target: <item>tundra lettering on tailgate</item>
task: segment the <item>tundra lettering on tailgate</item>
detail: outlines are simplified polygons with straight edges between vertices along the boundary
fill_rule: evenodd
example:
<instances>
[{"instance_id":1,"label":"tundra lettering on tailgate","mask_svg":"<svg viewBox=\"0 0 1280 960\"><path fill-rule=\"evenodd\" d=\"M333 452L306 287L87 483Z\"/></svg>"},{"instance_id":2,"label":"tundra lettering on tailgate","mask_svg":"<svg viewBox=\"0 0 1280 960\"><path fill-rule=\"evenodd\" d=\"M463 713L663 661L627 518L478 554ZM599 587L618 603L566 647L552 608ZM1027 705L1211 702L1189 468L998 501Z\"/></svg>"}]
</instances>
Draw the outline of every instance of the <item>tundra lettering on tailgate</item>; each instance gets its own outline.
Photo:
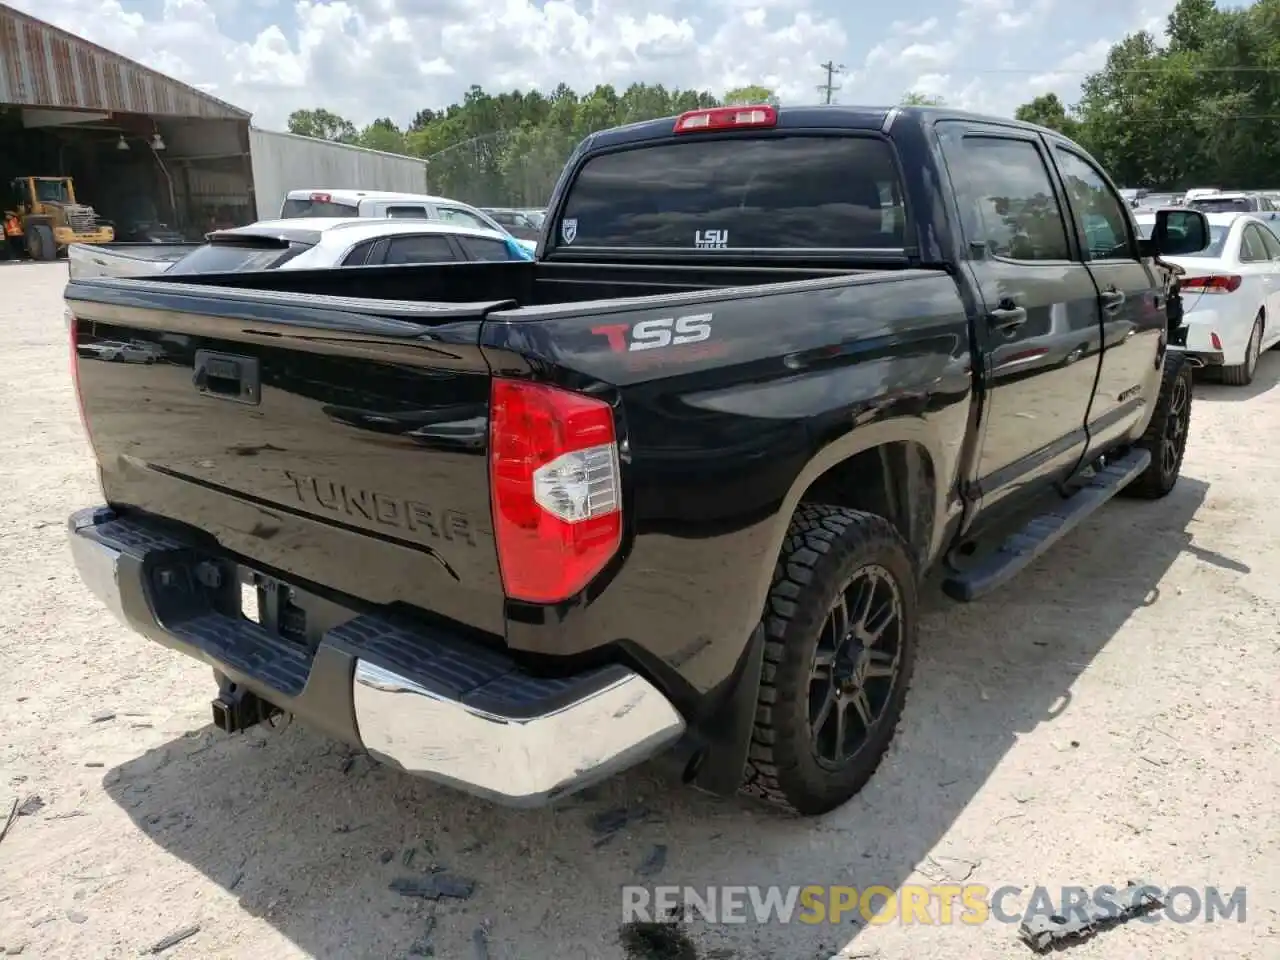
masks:
<instances>
[{"instance_id":1,"label":"tundra lettering on tailgate","mask_svg":"<svg viewBox=\"0 0 1280 960\"><path fill-rule=\"evenodd\" d=\"M441 539L475 545L475 534L466 515L454 509L437 511L419 502L402 499L371 491L361 490L329 479L299 474L286 470L285 474L294 485L298 501L309 508L319 507L331 513L340 513L352 518L417 533L424 533L433 539Z\"/></svg>"}]
</instances>

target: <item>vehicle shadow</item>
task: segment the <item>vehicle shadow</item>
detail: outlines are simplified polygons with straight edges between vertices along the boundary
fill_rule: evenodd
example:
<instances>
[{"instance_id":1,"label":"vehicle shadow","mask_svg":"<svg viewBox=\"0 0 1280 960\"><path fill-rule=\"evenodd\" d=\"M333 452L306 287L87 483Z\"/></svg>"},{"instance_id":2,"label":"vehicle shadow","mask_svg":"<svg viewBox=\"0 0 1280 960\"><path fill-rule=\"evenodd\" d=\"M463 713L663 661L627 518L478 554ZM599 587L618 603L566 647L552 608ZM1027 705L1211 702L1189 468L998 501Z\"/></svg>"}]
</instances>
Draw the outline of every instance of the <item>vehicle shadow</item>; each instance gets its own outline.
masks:
<instances>
[{"instance_id":1,"label":"vehicle shadow","mask_svg":"<svg viewBox=\"0 0 1280 960\"><path fill-rule=\"evenodd\" d=\"M1253 399L1274 389L1280 384L1280 346L1262 353L1259 358L1253 381L1247 386L1229 386L1198 372L1195 379L1195 399L1212 403L1223 402L1240 402Z\"/></svg>"},{"instance_id":2,"label":"vehicle shadow","mask_svg":"<svg viewBox=\"0 0 1280 960\"><path fill-rule=\"evenodd\" d=\"M1158 600L1160 579L1190 544L1189 523L1206 496L1207 484L1186 475L1163 502L1114 502L1027 571L1015 586L975 605L951 605L932 588L926 591L920 658L899 739L863 794L829 816L807 820L785 817L744 800L718 800L668 783L655 765L646 765L554 808L532 811L505 810L381 767L295 725L228 738L209 728L172 741L110 771L103 782L110 796L151 840L236 896L242 909L267 922L311 957L410 957L433 924L435 956L564 960L826 958L865 930L853 924L688 924L685 947L621 947L623 884L884 885L894 889L947 859L941 842L1021 736L1069 716L1073 683L1137 610ZM423 875L437 867L477 882L471 899L432 903L399 895L389 887L398 878ZM981 819L1053 815L987 790ZM1235 570L1246 569L1238 562L1201 550L1197 558ZM486 930L487 954L472 947L478 928ZM1004 882L977 872L973 880Z\"/></svg>"}]
</instances>

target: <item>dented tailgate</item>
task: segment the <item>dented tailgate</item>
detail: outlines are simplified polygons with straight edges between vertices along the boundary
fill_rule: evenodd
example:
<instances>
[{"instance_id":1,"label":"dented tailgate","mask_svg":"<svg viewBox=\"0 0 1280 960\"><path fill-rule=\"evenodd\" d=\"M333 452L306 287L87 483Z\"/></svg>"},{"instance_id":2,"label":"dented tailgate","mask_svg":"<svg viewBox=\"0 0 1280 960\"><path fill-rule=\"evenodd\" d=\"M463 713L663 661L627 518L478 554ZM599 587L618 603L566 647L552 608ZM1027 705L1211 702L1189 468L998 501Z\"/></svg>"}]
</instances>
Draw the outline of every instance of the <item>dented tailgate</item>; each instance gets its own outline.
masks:
<instances>
[{"instance_id":1,"label":"dented tailgate","mask_svg":"<svg viewBox=\"0 0 1280 960\"><path fill-rule=\"evenodd\" d=\"M69 285L74 358L86 425L99 462L104 492L112 506L141 510L194 527L252 563L379 604L402 602L493 633L503 631L503 596L490 518L486 448L489 411L489 371L477 345L482 317L492 304L427 304L298 295L147 281L92 280ZM103 344L129 344L123 351Z\"/></svg>"}]
</instances>

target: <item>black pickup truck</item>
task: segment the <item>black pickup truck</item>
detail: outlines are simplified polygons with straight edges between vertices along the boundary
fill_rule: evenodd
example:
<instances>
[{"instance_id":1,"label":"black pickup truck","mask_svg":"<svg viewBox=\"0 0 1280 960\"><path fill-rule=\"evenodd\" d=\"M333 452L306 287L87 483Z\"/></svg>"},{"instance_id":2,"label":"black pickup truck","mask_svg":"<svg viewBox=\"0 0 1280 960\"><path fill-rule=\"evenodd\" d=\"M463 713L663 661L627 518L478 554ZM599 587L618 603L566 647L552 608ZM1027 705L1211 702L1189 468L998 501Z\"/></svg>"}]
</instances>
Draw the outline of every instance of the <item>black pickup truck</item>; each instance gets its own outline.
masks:
<instances>
[{"instance_id":1,"label":"black pickup truck","mask_svg":"<svg viewBox=\"0 0 1280 960\"><path fill-rule=\"evenodd\" d=\"M285 712L406 770L514 805L539 805L662 752L698 787L728 795L740 789L804 814L831 810L871 777L898 724L917 651L919 580L938 567L951 597L968 602L1005 582L1117 493L1161 498L1178 478L1190 418L1191 372L1170 344L1179 329L1175 275L1159 258L1205 247L1206 218L1192 210L1163 210L1151 239L1142 239L1115 185L1079 146L1044 128L935 108L717 107L591 135L572 155L555 191L535 261L73 281L65 290L77 391L106 502L70 518L71 543L82 578L130 628L213 667L215 724L232 732ZM151 344L156 363L116 365L89 348L97 340Z\"/></svg>"}]
</instances>

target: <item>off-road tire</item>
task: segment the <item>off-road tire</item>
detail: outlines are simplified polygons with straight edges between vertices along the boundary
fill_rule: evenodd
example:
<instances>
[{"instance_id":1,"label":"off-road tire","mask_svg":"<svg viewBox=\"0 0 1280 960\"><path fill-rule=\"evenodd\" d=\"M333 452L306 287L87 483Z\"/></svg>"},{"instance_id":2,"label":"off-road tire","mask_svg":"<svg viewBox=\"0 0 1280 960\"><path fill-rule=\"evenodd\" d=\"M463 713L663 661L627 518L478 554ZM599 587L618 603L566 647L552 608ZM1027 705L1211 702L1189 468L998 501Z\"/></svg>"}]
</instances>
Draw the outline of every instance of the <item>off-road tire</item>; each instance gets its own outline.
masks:
<instances>
[{"instance_id":1,"label":"off-road tire","mask_svg":"<svg viewBox=\"0 0 1280 960\"><path fill-rule=\"evenodd\" d=\"M1120 492L1122 496L1141 499L1159 499L1171 492L1177 481L1185 452L1190 423L1193 394L1192 368L1181 353L1171 351L1166 354L1156 408L1145 432L1136 445L1151 454L1151 461L1146 470ZM1162 457L1162 447L1171 416L1171 403L1178 389L1179 382L1185 390L1185 411L1180 414L1184 419L1181 432L1181 443L1171 468L1166 466Z\"/></svg>"},{"instance_id":2,"label":"off-road tire","mask_svg":"<svg viewBox=\"0 0 1280 960\"><path fill-rule=\"evenodd\" d=\"M793 813L815 816L838 807L858 793L874 773L895 735L910 683L917 647L917 571L908 546L892 525L880 516L844 508L815 505L800 507L792 518L776 568L764 615L765 651L755 724L742 792ZM810 668L823 626L840 590L856 571L873 563L889 572L900 592L903 622L896 683L862 748L835 770L824 769L815 758L809 720Z\"/></svg>"},{"instance_id":3,"label":"off-road tire","mask_svg":"<svg viewBox=\"0 0 1280 960\"><path fill-rule=\"evenodd\" d=\"M36 224L31 227L32 235L29 247L29 252L32 259L39 261L51 261L57 258L57 249L53 230L45 224Z\"/></svg>"},{"instance_id":4,"label":"off-road tire","mask_svg":"<svg viewBox=\"0 0 1280 960\"><path fill-rule=\"evenodd\" d=\"M1255 319L1247 346L1244 362L1236 365L1225 366L1221 368L1221 378L1223 383L1232 386L1247 386L1252 383L1261 351L1260 347L1262 338L1264 334L1264 318L1261 311Z\"/></svg>"}]
</instances>

